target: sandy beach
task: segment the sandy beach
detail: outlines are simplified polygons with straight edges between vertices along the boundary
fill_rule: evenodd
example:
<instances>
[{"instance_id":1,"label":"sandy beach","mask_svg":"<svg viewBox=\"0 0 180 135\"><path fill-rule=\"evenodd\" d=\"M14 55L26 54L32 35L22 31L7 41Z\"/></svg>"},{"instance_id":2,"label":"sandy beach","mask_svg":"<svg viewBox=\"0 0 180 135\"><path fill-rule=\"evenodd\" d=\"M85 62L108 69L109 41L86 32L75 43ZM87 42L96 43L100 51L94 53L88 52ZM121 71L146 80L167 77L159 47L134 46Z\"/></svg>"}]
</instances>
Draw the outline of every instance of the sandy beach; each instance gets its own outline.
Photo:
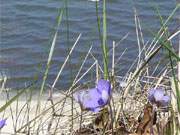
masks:
<instances>
[{"instance_id":1,"label":"sandy beach","mask_svg":"<svg viewBox=\"0 0 180 135\"><path fill-rule=\"evenodd\" d=\"M48 92L47 92L41 97L39 110L36 115L36 111L38 102L38 93L33 93L32 95L32 99L30 99L30 95L26 94L21 95L18 99L18 100L14 101L10 106L6 108L6 110L0 113L0 118L5 118L7 119L6 124L1 130L0 134L5 135L9 135L14 134L16 130L17 131L24 126L27 128L22 129L19 134L26 134L28 133L23 133L23 130L27 129L28 125L30 128L28 129L33 130L39 128L38 134L49 135L53 131L55 127L52 127L58 125L57 129L59 133L59 134L66 133L68 134L67 130L70 130L71 126L66 124L67 122L69 125L71 118L71 102L70 98L66 98L66 100L64 100L66 96L59 92L55 92L53 95L53 101L55 105L56 103L55 108L56 112L54 113L60 114L61 112L61 116L54 117L52 111L52 106L51 102L47 100L48 98ZM2 106L6 103L7 99L7 94L4 92L0 94L0 105ZM78 104L74 105L75 114L80 112L80 108ZM15 92L10 92L9 99L10 99L15 96ZM30 121L32 120L36 117L36 121L35 126L31 126L34 124L34 123ZM50 122L51 124L51 129L50 126Z\"/></svg>"},{"instance_id":2,"label":"sandy beach","mask_svg":"<svg viewBox=\"0 0 180 135\"><path fill-rule=\"evenodd\" d=\"M53 95L53 100L54 108L53 107L52 109L52 105L50 101L48 101L48 92L44 92L46 93L41 97L41 100L40 105L41 103L40 109L36 115L36 111L38 102L38 93L34 93L32 94L32 98L29 102L30 95L26 94L21 95L21 96L2 112L0 114L0 118L7 118L6 124L1 130L0 134L5 135L11 135L18 131L20 135L25 135L29 132L27 131L30 130L29 133L34 134L46 135L50 135L56 132L56 134L60 135L64 134L67 135L71 134L77 130L80 126L80 115L82 114L83 116L82 125L86 125L91 124L96 115L90 111L86 111L82 113L79 105L75 100L73 103L73 131L71 130L72 126L72 101L70 97L69 98L63 93L65 92L60 92L56 91ZM7 100L7 94L4 92L0 94L0 104L1 106L5 104ZM117 102L118 98L119 97L117 93L114 93L113 95L114 102ZM9 97L13 98L16 94L13 92L9 92ZM54 109L56 114L56 115L53 116L53 110ZM128 109L130 108L126 108L124 109ZM136 104L135 101L134 104ZM120 104L115 104L118 105Z\"/></svg>"}]
</instances>

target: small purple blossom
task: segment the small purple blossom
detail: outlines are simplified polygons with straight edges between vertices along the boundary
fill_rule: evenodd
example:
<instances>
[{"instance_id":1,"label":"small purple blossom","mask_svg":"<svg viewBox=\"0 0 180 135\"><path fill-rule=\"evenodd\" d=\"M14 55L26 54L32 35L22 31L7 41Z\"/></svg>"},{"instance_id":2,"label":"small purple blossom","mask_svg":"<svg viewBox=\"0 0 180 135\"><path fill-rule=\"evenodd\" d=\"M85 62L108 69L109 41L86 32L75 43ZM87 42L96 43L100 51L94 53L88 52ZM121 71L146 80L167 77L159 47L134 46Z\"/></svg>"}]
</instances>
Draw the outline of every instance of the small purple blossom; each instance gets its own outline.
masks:
<instances>
[{"instance_id":1,"label":"small purple blossom","mask_svg":"<svg viewBox=\"0 0 180 135\"><path fill-rule=\"evenodd\" d=\"M81 106L85 109L95 112L99 112L101 107L105 106L108 102L110 98L111 92L111 85L109 81L101 79L101 80L98 81L96 88L88 89L79 91L74 93L74 97L77 102L80 103Z\"/></svg>"},{"instance_id":2,"label":"small purple blossom","mask_svg":"<svg viewBox=\"0 0 180 135\"><path fill-rule=\"evenodd\" d=\"M165 90L161 88L156 88L158 89L153 88L149 90L148 93L148 100L153 104L155 104L159 107L167 107L170 101L170 96L166 95L165 94Z\"/></svg>"},{"instance_id":3,"label":"small purple blossom","mask_svg":"<svg viewBox=\"0 0 180 135\"><path fill-rule=\"evenodd\" d=\"M6 119L0 119L0 129L2 129L6 124Z\"/></svg>"}]
</instances>

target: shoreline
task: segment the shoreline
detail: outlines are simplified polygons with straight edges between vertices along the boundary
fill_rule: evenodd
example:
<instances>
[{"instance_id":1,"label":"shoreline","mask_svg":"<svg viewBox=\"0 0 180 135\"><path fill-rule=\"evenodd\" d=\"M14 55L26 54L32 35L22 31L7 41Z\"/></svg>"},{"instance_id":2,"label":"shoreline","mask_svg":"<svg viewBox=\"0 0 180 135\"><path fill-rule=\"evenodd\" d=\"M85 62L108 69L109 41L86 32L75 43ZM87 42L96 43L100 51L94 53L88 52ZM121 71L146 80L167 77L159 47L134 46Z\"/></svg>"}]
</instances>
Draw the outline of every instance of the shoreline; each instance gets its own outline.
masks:
<instances>
[{"instance_id":1,"label":"shoreline","mask_svg":"<svg viewBox=\"0 0 180 135\"><path fill-rule=\"evenodd\" d=\"M35 93L33 93L32 100L31 98L28 102L28 99L27 95L23 94L9 106L2 112L0 114L0 118L7 118L6 125L0 130L0 134L6 135L15 133L14 131L16 130L27 123L32 120L37 116L43 114L41 117L40 121L36 120L38 121L36 124L39 125L43 124L42 125L44 133L46 130L47 133L44 134L50 134L47 131L48 129L48 125L51 121L52 114L52 110L51 108L52 104L47 100L48 98L48 94L46 91L43 95L40 101L40 110L38 114L36 116L36 110L38 102L38 92ZM67 97L66 101L62 114L65 114L64 117L61 117L61 122L65 123L69 120L71 109L71 104L70 106L71 101L70 98ZM65 95L64 95L61 93L56 91L53 95L53 100L54 104L55 104L64 99L65 99ZM1 107L6 103L7 99L4 95L6 94L3 91L0 95L0 103ZM59 104L57 104L58 109L55 110L60 110L62 107L60 102ZM15 92L10 92L11 98L15 95ZM79 110L78 104L74 105L76 106L77 110ZM56 120L55 120L52 125L56 125ZM66 127L66 129L63 130L67 130L68 127ZM39 121L41 123L37 124ZM61 111L57 112L58 113Z\"/></svg>"}]
</instances>

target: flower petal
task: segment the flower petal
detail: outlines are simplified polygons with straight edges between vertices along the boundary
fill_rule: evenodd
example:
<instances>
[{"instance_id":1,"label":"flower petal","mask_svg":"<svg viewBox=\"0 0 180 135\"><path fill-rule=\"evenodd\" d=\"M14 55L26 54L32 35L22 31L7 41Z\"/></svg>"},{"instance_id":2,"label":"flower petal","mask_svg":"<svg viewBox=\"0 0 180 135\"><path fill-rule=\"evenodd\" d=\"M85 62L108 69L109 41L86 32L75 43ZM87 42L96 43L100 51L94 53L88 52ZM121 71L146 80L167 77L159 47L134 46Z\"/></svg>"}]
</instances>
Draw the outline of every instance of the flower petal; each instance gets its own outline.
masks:
<instances>
[{"instance_id":1,"label":"flower petal","mask_svg":"<svg viewBox=\"0 0 180 135\"><path fill-rule=\"evenodd\" d=\"M107 102L110 96L110 95L107 91L103 90L101 95L103 100L105 101L103 102Z\"/></svg>"},{"instance_id":2,"label":"flower petal","mask_svg":"<svg viewBox=\"0 0 180 135\"><path fill-rule=\"evenodd\" d=\"M110 96L111 90L111 85L109 81L102 79L100 79L97 84L97 88L100 93L102 93L103 90L107 91Z\"/></svg>"},{"instance_id":3,"label":"flower petal","mask_svg":"<svg viewBox=\"0 0 180 135\"><path fill-rule=\"evenodd\" d=\"M0 129L4 127L6 124L6 119L1 119L0 122Z\"/></svg>"},{"instance_id":4,"label":"flower petal","mask_svg":"<svg viewBox=\"0 0 180 135\"><path fill-rule=\"evenodd\" d=\"M155 89L151 89L149 90L148 91L148 98L147 96L148 100L152 103L156 103L155 102L154 94L156 90Z\"/></svg>"},{"instance_id":5,"label":"flower petal","mask_svg":"<svg viewBox=\"0 0 180 135\"><path fill-rule=\"evenodd\" d=\"M161 107L167 107L170 101L170 96L164 96L160 102Z\"/></svg>"},{"instance_id":6,"label":"flower petal","mask_svg":"<svg viewBox=\"0 0 180 135\"><path fill-rule=\"evenodd\" d=\"M155 93L154 94L155 101L158 102L162 100L164 96L165 92L163 89L156 89Z\"/></svg>"},{"instance_id":7,"label":"flower petal","mask_svg":"<svg viewBox=\"0 0 180 135\"><path fill-rule=\"evenodd\" d=\"M101 107L101 104L98 103L99 99L101 99L101 95L98 91L97 88L93 88L93 89L84 90L80 92L76 92L74 95L75 100L80 103L83 107L85 109L91 110L92 111L97 109L95 108Z\"/></svg>"},{"instance_id":8,"label":"flower petal","mask_svg":"<svg viewBox=\"0 0 180 135\"><path fill-rule=\"evenodd\" d=\"M98 104L101 106L103 106L105 103L103 99L101 97L98 101Z\"/></svg>"},{"instance_id":9,"label":"flower petal","mask_svg":"<svg viewBox=\"0 0 180 135\"><path fill-rule=\"evenodd\" d=\"M101 109L100 108L104 106L108 103L110 96L111 90L111 86L110 82L102 79L100 80L99 80L96 88L95 88L84 90L79 91L74 93L74 99L85 109L90 110L94 112L96 112Z\"/></svg>"},{"instance_id":10,"label":"flower petal","mask_svg":"<svg viewBox=\"0 0 180 135\"><path fill-rule=\"evenodd\" d=\"M95 108L91 108L90 110L96 113L100 111L102 109L99 107Z\"/></svg>"}]
</instances>

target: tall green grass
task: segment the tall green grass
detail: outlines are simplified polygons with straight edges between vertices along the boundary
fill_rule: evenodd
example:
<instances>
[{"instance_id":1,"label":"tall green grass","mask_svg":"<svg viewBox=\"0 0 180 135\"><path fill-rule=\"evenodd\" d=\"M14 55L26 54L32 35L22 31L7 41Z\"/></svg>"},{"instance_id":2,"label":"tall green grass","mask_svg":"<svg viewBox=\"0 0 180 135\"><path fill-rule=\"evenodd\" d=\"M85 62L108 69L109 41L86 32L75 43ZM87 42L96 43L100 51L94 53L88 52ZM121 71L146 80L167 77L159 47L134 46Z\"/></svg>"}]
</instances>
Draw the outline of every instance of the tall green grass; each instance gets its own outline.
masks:
<instances>
[{"instance_id":1,"label":"tall green grass","mask_svg":"<svg viewBox=\"0 0 180 135\"><path fill-rule=\"evenodd\" d=\"M63 9L59 9L59 13L57 19L57 24L55 33L52 41L51 48L50 48L48 60L46 65L46 69L43 77L43 81L41 85L40 92L40 97L43 93L45 84L48 74L52 59L53 53L55 49L56 42L58 34L58 29L61 23L62 18L64 10L64 7Z\"/></svg>"},{"instance_id":2,"label":"tall green grass","mask_svg":"<svg viewBox=\"0 0 180 135\"><path fill-rule=\"evenodd\" d=\"M107 38L107 25L106 10L106 0L103 0L103 42L102 46L103 52L103 56L104 70L104 79L109 79L108 64L108 53Z\"/></svg>"},{"instance_id":3,"label":"tall green grass","mask_svg":"<svg viewBox=\"0 0 180 135\"><path fill-rule=\"evenodd\" d=\"M103 58L103 63L104 75L104 79L109 79L108 63L108 52L107 37L107 20L106 5L106 0L103 0L103 18L102 22L103 26L102 27L102 32L101 29L101 22L99 14L99 10L98 5L99 4L96 0L96 9L97 25L97 29L99 34L99 38L101 45L102 52Z\"/></svg>"},{"instance_id":4,"label":"tall green grass","mask_svg":"<svg viewBox=\"0 0 180 135\"><path fill-rule=\"evenodd\" d=\"M175 70L175 67L178 67L178 62L180 62L180 56L178 56L173 48L173 44L172 44L171 40L169 40L170 35L171 37L169 30L168 31L168 26L163 22L165 22L163 17L161 15L158 8L156 6L156 10L158 17L159 15L159 19L161 24L161 28L162 28L164 33L165 33L161 40L160 39L160 44L162 44L162 47L163 45L165 51L167 52L169 59L171 71L172 76L173 80L173 84L175 85L175 92L177 93L173 93L177 96L176 97L177 110L172 110L173 123L171 123L173 128L174 129L166 129L171 131L172 132L168 133L169 135L172 134L176 135L180 134L180 125L179 116L176 116L174 113L174 111L178 111L179 114L178 115L180 114L180 91L178 78L177 74L178 76L178 70ZM178 10L179 6L179 4L177 7ZM175 118L178 117L178 120ZM175 108L174 106L173 108Z\"/></svg>"}]
</instances>

